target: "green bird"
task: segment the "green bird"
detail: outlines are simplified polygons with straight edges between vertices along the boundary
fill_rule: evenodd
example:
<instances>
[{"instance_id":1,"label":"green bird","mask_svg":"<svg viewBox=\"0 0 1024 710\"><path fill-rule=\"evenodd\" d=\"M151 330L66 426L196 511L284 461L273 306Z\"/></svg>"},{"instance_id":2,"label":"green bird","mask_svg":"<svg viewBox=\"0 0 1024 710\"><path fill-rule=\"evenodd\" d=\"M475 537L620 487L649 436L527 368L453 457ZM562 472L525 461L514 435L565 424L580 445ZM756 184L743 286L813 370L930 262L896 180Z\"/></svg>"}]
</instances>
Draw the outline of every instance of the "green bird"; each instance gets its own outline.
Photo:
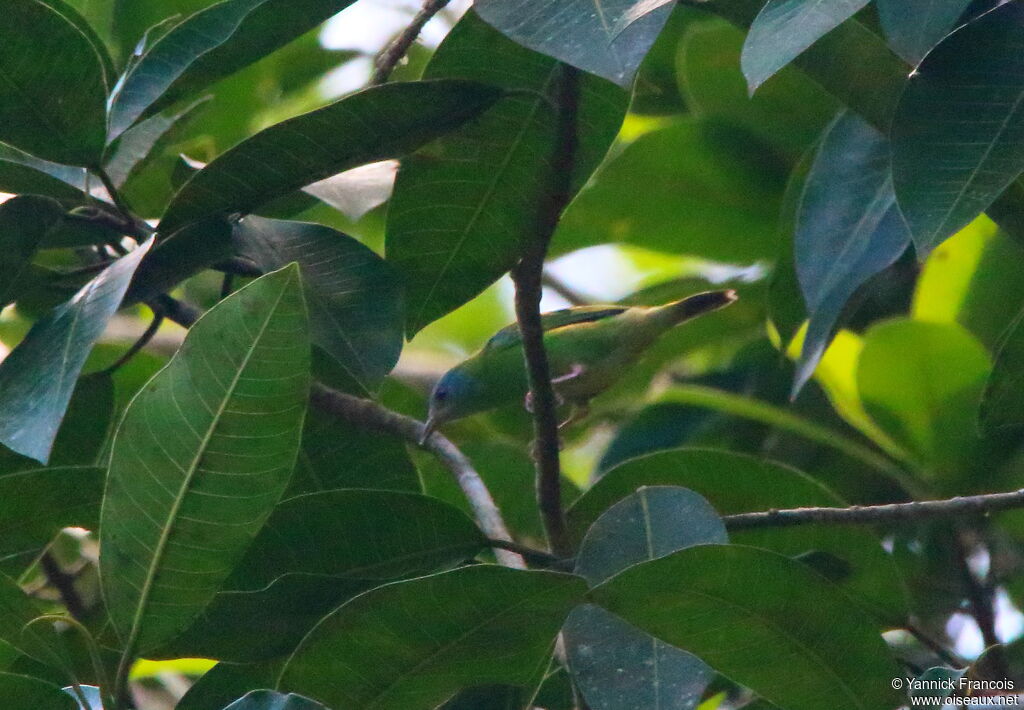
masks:
<instances>
[{"instance_id":1,"label":"green bird","mask_svg":"<svg viewBox=\"0 0 1024 710\"><path fill-rule=\"evenodd\" d=\"M544 341L555 391L560 403L567 403L584 412L590 399L613 385L661 335L678 325L700 315L725 307L736 300L736 292L729 290L702 293L665 305L653 307L611 305L578 307L543 314ZM441 424L520 401L530 410L531 399L524 360L522 339L517 325L513 324L497 332L479 352L450 370L437 382L430 396L428 420L422 437L424 442Z\"/></svg>"}]
</instances>

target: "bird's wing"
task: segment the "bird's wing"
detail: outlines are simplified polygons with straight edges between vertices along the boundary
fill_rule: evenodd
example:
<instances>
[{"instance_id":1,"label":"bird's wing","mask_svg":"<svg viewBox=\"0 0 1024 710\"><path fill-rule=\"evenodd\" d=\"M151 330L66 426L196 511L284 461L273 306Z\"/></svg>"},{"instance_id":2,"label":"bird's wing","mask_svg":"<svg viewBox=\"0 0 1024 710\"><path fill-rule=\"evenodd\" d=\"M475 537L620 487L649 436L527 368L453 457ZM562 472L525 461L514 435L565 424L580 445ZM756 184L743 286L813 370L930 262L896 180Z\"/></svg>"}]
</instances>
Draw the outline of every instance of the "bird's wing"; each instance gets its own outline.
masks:
<instances>
[{"instance_id":1,"label":"bird's wing","mask_svg":"<svg viewBox=\"0 0 1024 710\"><path fill-rule=\"evenodd\" d=\"M618 315L629 309L627 306L580 306L546 313L541 316L543 329L546 332L569 325L595 321ZM521 335L517 324L512 324L497 332L483 347L484 352L497 350L516 345L521 344Z\"/></svg>"}]
</instances>

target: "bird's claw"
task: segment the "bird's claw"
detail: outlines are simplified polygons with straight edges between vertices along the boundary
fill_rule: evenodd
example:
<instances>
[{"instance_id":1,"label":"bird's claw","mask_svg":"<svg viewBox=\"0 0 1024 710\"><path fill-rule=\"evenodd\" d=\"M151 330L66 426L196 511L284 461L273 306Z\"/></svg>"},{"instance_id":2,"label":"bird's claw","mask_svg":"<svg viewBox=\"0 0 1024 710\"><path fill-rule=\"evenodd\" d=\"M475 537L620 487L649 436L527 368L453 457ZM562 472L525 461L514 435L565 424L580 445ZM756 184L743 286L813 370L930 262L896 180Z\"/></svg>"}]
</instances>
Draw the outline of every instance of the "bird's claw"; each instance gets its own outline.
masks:
<instances>
[{"instance_id":1,"label":"bird's claw","mask_svg":"<svg viewBox=\"0 0 1024 710\"><path fill-rule=\"evenodd\" d=\"M585 367L581 364L573 362L568 373L559 376L551 379L551 384L553 385L565 382L576 378L585 372ZM533 415L534 409L533 403L534 397L532 390L526 393L524 400L524 406L525 410ZM554 393L556 406L560 406L565 403L565 399L555 390Z\"/></svg>"}]
</instances>

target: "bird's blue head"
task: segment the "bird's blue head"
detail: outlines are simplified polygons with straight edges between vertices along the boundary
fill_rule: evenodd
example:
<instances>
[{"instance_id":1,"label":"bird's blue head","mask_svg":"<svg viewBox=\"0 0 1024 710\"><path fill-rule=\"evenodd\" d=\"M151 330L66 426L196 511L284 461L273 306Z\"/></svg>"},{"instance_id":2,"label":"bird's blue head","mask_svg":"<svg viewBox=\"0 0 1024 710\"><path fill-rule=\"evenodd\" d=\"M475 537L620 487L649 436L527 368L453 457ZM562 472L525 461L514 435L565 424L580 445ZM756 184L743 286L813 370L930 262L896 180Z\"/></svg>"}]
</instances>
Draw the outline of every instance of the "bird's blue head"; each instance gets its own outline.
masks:
<instances>
[{"instance_id":1,"label":"bird's blue head","mask_svg":"<svg viewBox=\"0 0 1024 710\"><path fill-rule=\"evenodd\" d=\"M472 413L470 405L472 401L476 383L472 375L456 367L446 373L436 384L432 391L429 402L429 416L421 440L421 444L443 423Z\"/></svg>"}]
</instances>

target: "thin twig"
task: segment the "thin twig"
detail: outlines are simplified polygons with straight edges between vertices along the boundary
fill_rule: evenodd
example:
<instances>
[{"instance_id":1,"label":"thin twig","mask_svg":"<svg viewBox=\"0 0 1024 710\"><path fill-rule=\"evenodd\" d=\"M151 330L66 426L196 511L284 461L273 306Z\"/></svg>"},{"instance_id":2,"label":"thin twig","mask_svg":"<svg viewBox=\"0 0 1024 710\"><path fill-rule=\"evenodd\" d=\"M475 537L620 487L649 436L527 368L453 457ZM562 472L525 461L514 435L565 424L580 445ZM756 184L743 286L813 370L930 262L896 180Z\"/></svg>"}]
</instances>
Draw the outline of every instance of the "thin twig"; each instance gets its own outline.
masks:
<instances>
[{"instance_id":1,"label":"thin twig","mask_svg":"<svg viewBox=\"0 0 1024 710\"><path fill-rule=\"evenodd\" d=\"M388 434L418 445L426 425L417 420L390 410L375 402L335 390L315 381L311 391L311 403L318 408L360 428ZM470 461L452 442L438 432L434 432L422 446L437 458L453 475L467 499L484 534L491 539L512 542L512 538L489 491ZM160 309L168 319L189 328L200 318L201 310L164 294L154 300L152 305ZM520 555L505 549L496 549L495 554L502 565L525 569L525 562Z\"/></svg>"},{"instance_id":2,"label":"thin twig","mask_svg":"<svg viewBox=\"0 0 1024 710\"><path fill-rule=\"evenodd\" d=\"M913 522L936 518L947 518L979 515L1024 507L1024 488L1017 491L958 497L943 500L921 501L870 506L834 507L811 507L727 515L722 518L730 530L769 527L782 527L809 524L843 525L848 524L877 524L899 522Z\"/></svg>"},{"instance_id":3,"label":"thin twig","mask_svg":"<svg viewBox=\"0 0 1024 710\"><path fill-rule=\"evenodd\" d=\"M910 635L917 639L920 644L934 653L939 659L939 660L953 668L961 668L966 667L967 663L949 650L939 642L933 638L919 626L916 624L908 622L903 627Z\"/></svg>"},{"instance_id":4,"label":"thin twig","mask_svg":"<svg viewBox=\"0 0 1024 710\"><path fill-rule=\"evenodd\" d=\"M374 71L370 81L371 86L385 83L419 36L425 25L448 4L450 0L425 0L423 6L410 23L381 53L375 61Z\"/></svg>"},{"instance_id":5,"label":"thin twig","mask_svg":"<svg viewBox=\"0 0 1024 710\"><path fill-rule=\"evenodd\" d=\"M522 340L534 415L535 449L537 464L537 490L539 506L551 549L557 556L566 557L572 555L572 543L566 524L561 495L560 448L555 396L543 339L544 334L540 312L544 264L549 244L564 209L570 201L577 142L577 116L579 100L579 70L562 64L555 99L558 116L557 137L553 156L550 183L542 196L538 209L536 229L520 260L511 273L515 286L515 309Z\"/></svg>"},{"instance_id":6,"label":"thin twig","mask_svg":"<svg viewBox=\"0 0 1024 710\"><path fill-rule=\"evenodd\" d=\"M574 567L574 562L569 559L563 559L542 551L512 541L497 539L489 539L488 543L493 548L510 551L520 555L529 563L544 567L567 571L571 571Z\"/></svg>"},{"instance_id":7,"label":"thin twig","mask_svg":"<svg viewBox=\"0 0 1024 710\"><path fill-rule=\"evenodd\" d=\"M559 278L546 270L542 276L542 283L544 287L549 289L568 302L573 306L580 306L589 305L593 301L574 289Z\"/></svg>"},{"instance_id":8,"label":"thin twig","mask_svg":"<svg viewBox=\"0 0 1024 710\"><path fill-rule=\"evenodd\" d=\"M990 584L977 578L969 565L971 551L967 538L967 530L958 529L954 531L956 550L956 564L966 592L970 613L978 625L985 647L990 649L987 656L989 662L995 670L997 676L1004 678L1009 677L1009 668L1001 648L1001 643L996 632L996 622L994 604L994 590Z\"/></svg>"},{"instance_id":9,"label":"thin twig","mask_svg":"<svg viewBox=\"0 0 1024 710\"><path fill-rule=\"evenodd\" d=\"M263 271L252 261L244 257L234 256L211 265L213 269L229 274L246 277L258 277L263 275Z\"/></svg>"},{"instance_id":10,"label":"thin twig","mask_svg":"<svg viewBox=\"0 0 1024 710\"><path fill-rule=\"evenodd\" d=\"M147 345L157 333L164 320L164 316L159 310L155 310L153 319L149 325L143 333L121 357L110 366L101 371L102 374L108 375L112 374L126 364Z\"/></svg>"},{"instance_id":11,"label":"thin twig","mask_svg":"<svg viewBox=\"0 0 1024 710\"><path fill-rule=\"evenodd\" d=\"M76 620L82 620L86 613L86 607L74 584L75 580L74 576L64 571L51 553L47 551L40 557L40 567L49 584L56 590L69 614Z\"/></svg>"},{"instance_id":12,"label":"thin twig","mask_svg":"<svg viewBox=\"0 0 1024 710\"><path fill-rule=\"evenodd\" d=\"M94 171L97 175L106 189L114 204L118 209L123 217L129 220L134 213L130 207L120 194L119 189L105 170L98 166Z\"/></svg>"}]
</instances>

